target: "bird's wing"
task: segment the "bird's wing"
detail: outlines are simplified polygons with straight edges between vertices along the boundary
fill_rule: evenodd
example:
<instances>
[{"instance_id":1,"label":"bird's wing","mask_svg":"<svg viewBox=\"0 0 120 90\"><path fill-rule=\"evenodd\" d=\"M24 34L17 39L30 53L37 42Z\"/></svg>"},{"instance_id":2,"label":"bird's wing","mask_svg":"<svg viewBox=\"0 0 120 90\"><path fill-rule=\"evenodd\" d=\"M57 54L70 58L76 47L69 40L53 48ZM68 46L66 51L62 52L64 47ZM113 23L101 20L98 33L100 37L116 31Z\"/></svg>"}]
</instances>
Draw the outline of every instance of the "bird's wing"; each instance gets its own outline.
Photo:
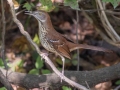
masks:
<instances>
[{"instance_id":1,"label":"bird's wing","mask_svg":"<svg viewBox=\"0 0 120 90\"><path fill-rule=\"evenodd\" d=\"M52 37L48 37L48 41L50 45L51 44L55 50L59 53L60 53L60 55L64 56L70 59L71 59L70 52L69 48L68 47L65 42L64 38L60 38L59 35L53 35Z\"/></svg>"}]
</instances>

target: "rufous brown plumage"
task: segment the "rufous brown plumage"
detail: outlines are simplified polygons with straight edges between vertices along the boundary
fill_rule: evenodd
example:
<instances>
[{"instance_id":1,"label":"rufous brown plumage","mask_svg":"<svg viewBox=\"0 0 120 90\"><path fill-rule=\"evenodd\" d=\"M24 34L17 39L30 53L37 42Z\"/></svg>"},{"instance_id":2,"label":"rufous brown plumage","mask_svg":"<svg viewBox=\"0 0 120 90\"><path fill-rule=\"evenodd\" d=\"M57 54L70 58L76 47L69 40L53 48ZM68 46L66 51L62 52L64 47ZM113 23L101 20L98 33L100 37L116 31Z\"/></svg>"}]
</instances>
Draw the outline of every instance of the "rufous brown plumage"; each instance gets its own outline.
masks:
<instances>
[{"instance_id":1,"label":"rufous brown plumage","mask_svg":"<svg viewBox=\"0 0 120 90\"><path fill-rule=\"evenodd\" d=\"M63 70L64 68L64 57L71 59L70 52L76 49L80 49L81 48L94 50L106 52L110 52L110 50L100 47L92 46L84 44L77 44L72 42L61 34L56 31L53 27L52 23L51 22L50 16L48 15L49 14L43 11L28 11L30 12L25 13L33 16L38 20L39 30L39 35L40 41L43 47L47 50L51 52L55 53L61 57L63 62Z\"/></svg>"}]
</instances>

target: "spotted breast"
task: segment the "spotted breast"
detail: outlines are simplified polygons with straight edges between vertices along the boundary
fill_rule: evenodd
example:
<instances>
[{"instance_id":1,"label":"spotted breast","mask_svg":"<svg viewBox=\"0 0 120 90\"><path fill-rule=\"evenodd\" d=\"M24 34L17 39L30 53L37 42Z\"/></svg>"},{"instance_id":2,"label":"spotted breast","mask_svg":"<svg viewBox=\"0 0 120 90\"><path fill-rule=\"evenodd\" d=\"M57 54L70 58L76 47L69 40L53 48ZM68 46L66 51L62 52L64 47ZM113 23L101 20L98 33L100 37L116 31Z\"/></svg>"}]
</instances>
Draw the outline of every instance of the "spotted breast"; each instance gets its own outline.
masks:
<instances>
[{"instance_id":1,"label":"spotted breast","mask_svg":"<svg viewBox=\"0 0 120 90\"><path fill-rule=\"evenodd\" d=\"M55 54L56 51L53 47L48 41L48 38L45 36L48 34L47 30L44 29L46 29L45 26L41 25L40 29L41 27L41 30L39 30L39 38L42 45L45 49L51 52L54 52Z\"/></svg>"}]
</instances>

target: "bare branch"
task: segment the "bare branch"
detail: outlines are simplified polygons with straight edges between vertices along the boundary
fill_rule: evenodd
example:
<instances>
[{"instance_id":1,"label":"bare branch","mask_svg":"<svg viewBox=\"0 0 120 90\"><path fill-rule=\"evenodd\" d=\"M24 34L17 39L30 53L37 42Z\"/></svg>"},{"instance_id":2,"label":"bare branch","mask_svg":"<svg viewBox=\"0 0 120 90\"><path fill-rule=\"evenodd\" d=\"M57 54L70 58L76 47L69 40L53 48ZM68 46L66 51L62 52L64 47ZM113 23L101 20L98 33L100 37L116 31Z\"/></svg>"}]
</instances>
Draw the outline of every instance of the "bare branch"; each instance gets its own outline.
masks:
<instances>
[{"instance_id":1,"label":"bare branch","mask_svg":"<svg viewBox=\"0 0 120 90\"><path fill-rule=\"evenodd\" d=\"M13 89L10 83L9 83L7 78L5 77L7 77L6 73L8 72L6 71L7 72L3 74L3 73L0 69L0 81L4 86L4 88L5 86L7 90L13 90Z\"/></svg>"},{"instance_id":2,"label":"bare branch","mask_svg":"<svg viewBox=\"0 0 120 90\"><path fill-rule=\"evenodd\" d=\"M98 11L99 16L101 20L106 31L113 41L116 42L120 41L120 37L116 32L113 27L108 20L107 15L106 17L105 11ZM102 1L98 0L96 0L97 5L98 3L98 8L103 9L104 9L102 3Z\"/></svg>"},{"instance_id":3,"label":"bare branch","mask_svg":"<svg viewBox=\"0 0 120 90\"><path fill-rule=\"evenodd\" d=\"M78 38L78 32L79 28L78 30L79 26L79 12L80 11L76 10L76 22L77 20L76 25L76 43L79 43ZM77 49L77 60L78 62L77 67L77 71L79 71L80 61L80 55L79 57L80 53L79 49ZM78 1L79 0L77 0L77 1Z\"/></svg>"},{"instance_id":4,"label":"bare branch","mask_svg":"<svg viewBox=\"0 0 120 90\"><path fill-rule=\"evenodd\" d=\"M7 63L5 59L5 35L6 25L5 16L4 11L5 13L4 9L4 5L3 0L1 0L2 16L2 20L3 24L2 27L3 25L2 30L2 43L1 54L4 65L6 69L7 70L8 68ZM8 82L7 77L8 76L5 77L1 70L0 71L0 81L7 89L8 90L13 90L13 89L10 83ZM6 73L5 75L7 75L7 72Z\"/></svg>"},{"instance_id":5,"label":"bare branch","mask_svg":"<svg viewBox=\"0 0 120 90\"><path fill-rule=\"evenodd\" d=\"M69 78L70 78L76 82L77 82L82 85L87 86L87 85L88 84L91 88L92 87L97 84L99 83L108 81L120 78L120 63L112 66L99 69L90 71L65 71L65 75ZM33 88L40 88L44 86L44 87L49 86L55 87L53 88L59 87L63 85L68 85L68 83L64 82L62 83L60 82L61 80L55 73L51 74L43 75L36 75L20 73L16 72L8 71L8 78L9 82L10 82L16 85L24 87L28 89ZM7 71L1 68L0 69L3 72L4 76L6 72ZM87 82L87 84L85 83ZM56 90L55 88L54 90Z\"/></svg>"},{"instance_id":6,"label":"bare branch","mask_svg":"<svg viewBox=\"0 0 120 90\"><path fill-rule=\"evenodd\" d=\"M3 26L2 33L2 40L1 53L2 58L5 68L8 69L7 63L5 59L5 37L6 25L5 16L4 11L5 13L4 8L3 4L4 6L3 0L1 0L1 4L2 12L2 21L3 23L2 28Z\"/></svg>"}]
</instances>

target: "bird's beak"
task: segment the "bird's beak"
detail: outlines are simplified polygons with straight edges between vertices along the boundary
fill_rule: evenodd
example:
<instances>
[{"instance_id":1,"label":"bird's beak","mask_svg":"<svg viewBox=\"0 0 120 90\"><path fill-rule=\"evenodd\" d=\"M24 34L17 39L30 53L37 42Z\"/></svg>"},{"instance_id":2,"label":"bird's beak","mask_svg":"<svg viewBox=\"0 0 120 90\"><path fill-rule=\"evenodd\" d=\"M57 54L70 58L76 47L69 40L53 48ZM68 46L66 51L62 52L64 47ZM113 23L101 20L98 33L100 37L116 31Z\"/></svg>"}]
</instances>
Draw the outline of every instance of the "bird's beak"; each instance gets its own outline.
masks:
<instances>
[{"instance_id":1,"label":"bird's beak","mask_svg":"<svg viewBox=\"0 0 120 90\"><path fill-rule=\"evenodd\" d=\"M25 14L30 15L34 17L38 20L40 19L38 17L34 12L30 11L25 11Z\"/></svg>"},{"instance_id":2,"label":"bird's beak","mask_svg":"<svg viewBox=\"0 0 120 90\"><path fill-rule=\"evenodd\" d=\"M25 11L25 14L29 15L33 15L33 12L31 11Z\"/></svg>"}]
</instances>

